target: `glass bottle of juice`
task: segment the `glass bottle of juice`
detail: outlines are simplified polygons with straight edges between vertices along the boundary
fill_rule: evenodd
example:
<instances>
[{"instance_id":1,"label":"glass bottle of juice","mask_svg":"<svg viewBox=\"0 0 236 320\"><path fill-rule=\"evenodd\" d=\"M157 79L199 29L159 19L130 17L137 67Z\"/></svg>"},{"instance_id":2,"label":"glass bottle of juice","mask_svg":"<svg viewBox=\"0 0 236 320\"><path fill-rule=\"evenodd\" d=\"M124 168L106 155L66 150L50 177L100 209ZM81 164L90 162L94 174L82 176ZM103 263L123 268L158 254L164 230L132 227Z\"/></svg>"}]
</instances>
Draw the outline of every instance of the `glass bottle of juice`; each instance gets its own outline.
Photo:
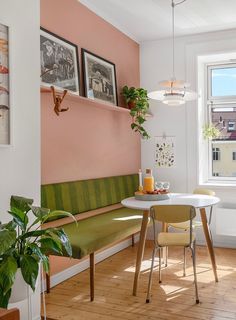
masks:
<instances>
[{"instance_id":1,"label":"glass bottle of juice","mask_svg":"<svg viewBox=\"0 0 236 320\"><path fill-rule=\"evenodd\" d=\"M146 176L144 178L144 183L143 187L144 191L149 192L153 192L154 190L154 177L152 175L152 170L150 169L146 169Z\"/></svg>"}]
</instances>

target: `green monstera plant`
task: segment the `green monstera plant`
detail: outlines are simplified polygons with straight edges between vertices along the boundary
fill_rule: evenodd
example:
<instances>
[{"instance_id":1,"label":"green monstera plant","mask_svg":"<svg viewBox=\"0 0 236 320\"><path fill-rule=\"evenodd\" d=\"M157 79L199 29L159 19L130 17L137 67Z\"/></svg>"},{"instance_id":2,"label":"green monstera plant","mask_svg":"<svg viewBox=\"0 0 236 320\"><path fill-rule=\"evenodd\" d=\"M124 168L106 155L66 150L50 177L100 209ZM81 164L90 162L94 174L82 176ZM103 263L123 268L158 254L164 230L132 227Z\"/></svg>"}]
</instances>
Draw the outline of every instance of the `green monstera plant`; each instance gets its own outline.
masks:
<instances>
[{"instance_id":1,"label":"green monstera plant","mask_svg":"<svg viewBox=\"0 0 236 320\"><path fill-rule=\"evenodd\" d=\"M63 211L51 211L47 209L33 206L33 200L17 196L12 196L10 202L10 209L8 212L12 218L8 223L0 224L0 307L7 308L18 268L20 268L24 280L34 292L39 271L39 265L41 262L45 272L48 273L49 269L49 262L47 252L60 254L65 250L69 257L73 254L69 239L62 228L51 228L41 229L42 224L51 219L68 216L75 220L75 219L70 213ZM31 211L34 217L33 221L28 217Z\"/></svg>"},{"instance_id":2,"label":"green monstera plant","mask_svg":"<svg viewBox=\"0 0 236 320\"><path fill-rule=\"evenodd\" d=\"M146 120L146 115L149 108L148 98L147 94L147 90L143 89L144 88L139 88L124 86L121 92L125 99L126 103L129 107L131 110L130 109L130 114L132 117L133 121L131 125L131 127L134 131L139 133L144 139L149 139L150 137L149 135L143 126Z\"/></svg>"}]
</instances>

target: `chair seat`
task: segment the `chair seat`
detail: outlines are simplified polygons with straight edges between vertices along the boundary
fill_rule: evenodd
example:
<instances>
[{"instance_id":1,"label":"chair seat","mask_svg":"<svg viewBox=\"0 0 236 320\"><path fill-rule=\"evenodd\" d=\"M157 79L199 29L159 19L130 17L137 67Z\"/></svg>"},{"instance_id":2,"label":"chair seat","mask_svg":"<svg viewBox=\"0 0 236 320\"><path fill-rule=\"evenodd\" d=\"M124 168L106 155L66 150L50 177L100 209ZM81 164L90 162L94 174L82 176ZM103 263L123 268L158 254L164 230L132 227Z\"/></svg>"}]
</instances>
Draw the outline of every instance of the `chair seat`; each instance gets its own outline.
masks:
<instances>
[{"instance_id":1,"label":"chair seat","mask_svg":"<svg viewBox=\"0 0 236 320\"><path fill-rule=\"evenodd\" d=\"M163 247L166 246L188 246L190 243L190 234L188 233L174 233L162 232L158 234L158 236L157 241L159 246ZM195 239L195 235L193 233L192 237L192 241L196 240Z\"/></svg>"},{"instance_id":2,"label":"chair seat","mask_svg":"<svg viewBox=\"0 0 236 320\"><path fill-rule=\"evenodd\" d=\"M190 222L188 221L184 221L186 222L176 223L169 223L168 226L171 227L184 230L188 230L190 227ZM193 221L192 226L194 228L202 227L202 222L200 221Z\"/></svg>"}]
</instances>

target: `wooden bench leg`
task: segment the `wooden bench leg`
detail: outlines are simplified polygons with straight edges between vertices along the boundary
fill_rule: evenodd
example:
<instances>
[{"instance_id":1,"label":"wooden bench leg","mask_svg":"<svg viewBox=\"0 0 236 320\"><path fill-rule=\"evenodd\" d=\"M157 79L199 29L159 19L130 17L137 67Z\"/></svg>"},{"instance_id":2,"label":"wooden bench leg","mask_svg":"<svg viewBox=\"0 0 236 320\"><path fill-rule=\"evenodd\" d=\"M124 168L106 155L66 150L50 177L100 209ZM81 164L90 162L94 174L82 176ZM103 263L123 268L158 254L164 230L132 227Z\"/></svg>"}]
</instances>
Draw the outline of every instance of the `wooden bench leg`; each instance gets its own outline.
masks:
<instances>
[{"instance_id":1,"label":"wooden bench leg","mask_svg":"<svg viewBox=\"0 0 236 320\"><path fill-rule=\"evenodd\" d=\"M95 266L94 253L91 253L90 256L90 300L93 301L94 301L94 282L95 270Z\"/></svg>"},{"instance_id":2,"label":"wooden bench leg","mask_svg":"<svg viewBox=\"0 0 236 320\"><path fill-rule=\"evenodd\" d=\"M132 247L134 247L135 243L135 234L132 234Z\"/></svg>"}]
</instances>

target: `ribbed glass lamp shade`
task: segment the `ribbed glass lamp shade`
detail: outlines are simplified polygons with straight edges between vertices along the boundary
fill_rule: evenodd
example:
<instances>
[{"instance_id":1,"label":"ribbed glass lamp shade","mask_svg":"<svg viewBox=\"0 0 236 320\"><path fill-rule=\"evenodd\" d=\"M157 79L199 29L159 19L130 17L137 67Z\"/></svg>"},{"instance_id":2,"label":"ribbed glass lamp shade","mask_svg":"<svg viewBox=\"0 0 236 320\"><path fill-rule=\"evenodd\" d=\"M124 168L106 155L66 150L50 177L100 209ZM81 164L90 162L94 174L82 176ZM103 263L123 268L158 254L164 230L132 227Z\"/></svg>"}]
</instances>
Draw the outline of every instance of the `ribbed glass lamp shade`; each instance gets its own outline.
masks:
<instances>
[{"instance_id":1,"label":"ribbed glass lamp shade","mask_svg":"<svg viewBox=\"0 0 236 320\"><path fill-rule=\"evenodd\" d=\"M178 94L169 94L165 96L162 102L167 105L173 106L177 106L180 105L185 104L185 100L182 98L184 97Z\"/></svg>"},{"instance_id":2,"label":"ribbed glass lamp shade","mask_svg":"<svg viewBox=\"0 0 236 320\"><path fill-rule=\"evenodd\" d=\"M197 99L198 95L197 93L186 88L190 85L181 80L177 80L171 81L172 80L168 81L162 81L159 83L161 88L160 90L153 91L149 93L148 92L148 97L151 99L160 101L168 105L177 106L183 104L187 101L189 101Z\"/></svg>"}]
</instances>

